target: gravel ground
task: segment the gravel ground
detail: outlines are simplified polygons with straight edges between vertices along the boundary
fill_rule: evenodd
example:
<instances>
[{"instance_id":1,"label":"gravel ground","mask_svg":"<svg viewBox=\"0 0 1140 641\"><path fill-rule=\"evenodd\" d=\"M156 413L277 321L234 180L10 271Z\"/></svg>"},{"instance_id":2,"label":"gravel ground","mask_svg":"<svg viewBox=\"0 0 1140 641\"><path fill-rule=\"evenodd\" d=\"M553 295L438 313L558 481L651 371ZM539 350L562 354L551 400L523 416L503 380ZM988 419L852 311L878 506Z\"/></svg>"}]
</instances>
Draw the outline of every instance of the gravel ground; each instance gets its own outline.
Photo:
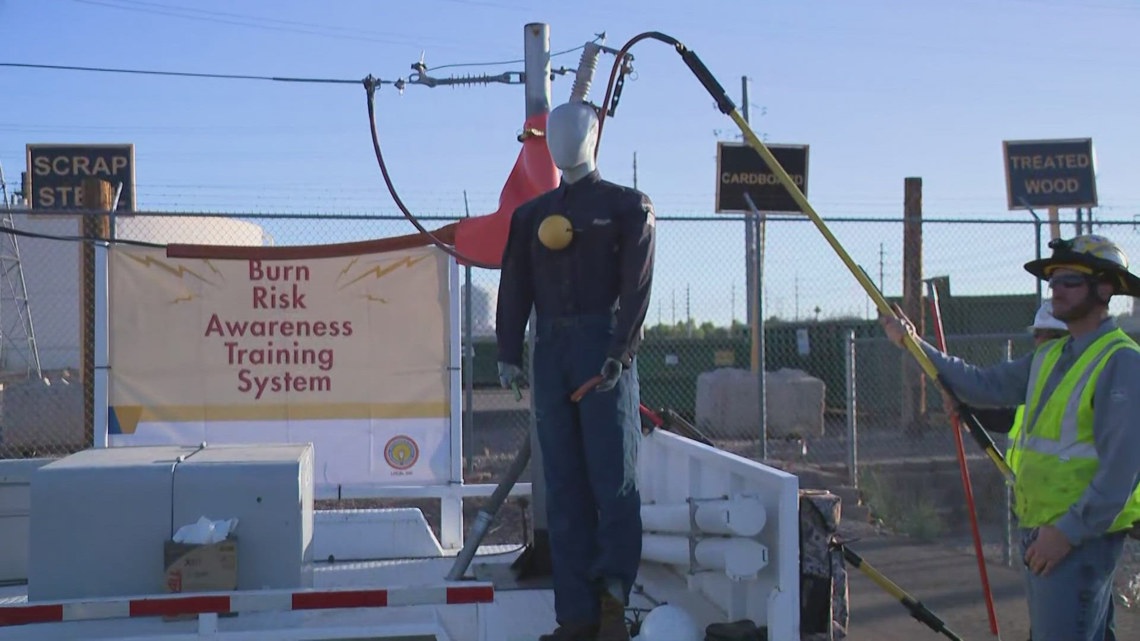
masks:
<instances>
[{"instance_id":1,"label":"gravel ground","mask_svg":"<svg viewBox=\"0 0 1140 641\"><path fill-rule=\"evenodd\" d=\"M1140 540L1129 538L1126 542L1123 556L1115 582L1119 603L1127 608L1140 611Z\"/></svg>"},{"instance_id":2,"label":"gravel ground","mask_svg":"<svg viewBox=\"0 0 1140 641\"><path fill-rule=\"evenodd\" d=\"M1132 611L1140 612L1140 541L1131 538L1126 541L1124 552L1114 582L1118 605ZM983 551L988 563L999 564L1003 563L1003 550L1001 545L996 543L983 543ZM967 544L952 546L956 549L973 557L975 554L972 542Z\"/></svg>"}]
</instances>

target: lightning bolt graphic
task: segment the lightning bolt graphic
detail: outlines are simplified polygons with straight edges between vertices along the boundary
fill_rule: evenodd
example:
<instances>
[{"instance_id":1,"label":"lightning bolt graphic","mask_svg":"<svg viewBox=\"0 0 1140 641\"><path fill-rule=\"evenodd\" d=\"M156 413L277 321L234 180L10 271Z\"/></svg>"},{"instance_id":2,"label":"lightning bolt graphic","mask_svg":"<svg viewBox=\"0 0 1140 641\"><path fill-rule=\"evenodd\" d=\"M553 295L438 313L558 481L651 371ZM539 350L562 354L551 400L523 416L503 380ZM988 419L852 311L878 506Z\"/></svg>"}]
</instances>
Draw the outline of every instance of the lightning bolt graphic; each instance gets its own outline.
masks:
<instances>
[{"instance_id":1,"label":"lightning bolt graphic","mask_svg":"<svg viewBox=\"0 0 1140 641\"><path fill-rule=\"evenodd\" d=\"M365 294L360 297L369 301L374 302L378 302L384 304L388 303L387 299L369 294Z\"/></svg>"},{"instance_id":2,"label":"lightning bolt graphic","mask_svg":"<svg viewBox=\"0 0 1140 641\"><path fill-rule=\"evenodd\" d=\"M334 282L339 282L340 278L346 275L351 269L359 260L359 257L353 257L349 262L340 272Z\"/></svg>"},{"instance_id":3,"label":"lightning bolt graphic","mask_svg":"<svg viewBox=\"0 0 1140 641\"><path fill-rule=\"evenodd\" d=\"M172 300L170 304L176 304L180 302L186 302L190 301L194 299L194 296L191 292L186 294L178 297Z\"/></svg>"},{"instance_id":4,"label":"lightning bolt graphic","mask_svg":"<svg viewBox=\"0 0 1140 641\"><path fill-rule=\"evenodd\" d=\"M182 279L186 273L209 285L216 286L216 284L198 274L191 270L181 266L174 266L149 256L139 257L133 255L127 254L127 257L145 266L156 266Z\"/></svg>"},{"instance_id":5,"label":"lightning bolt graphic","mask_svg":"<svg viewBox=\"0 0 1140 641\"><path fill-rule=\"evenodd\" d=\"M203 262L209 267L211 271L218 275L223 282L225 280L224 275L219 269L217 269L209 259L203 259Z\"/></svg>"},{"instance_id":6,"label":"lightning bolt graphic","mask_svg":"<svg viewBox=\"0 0 1140 641\"><path fill-rule=\"evenodd\" d=\"M429 257L427 256L422 256L418 258L403 258L395 261L388 265L378 265L364 272L359 276L340 286L338 290L342 290L364 279L370 275L374 275L377 280L401 267L411 267Z\"/></svg>"}]
</instances>

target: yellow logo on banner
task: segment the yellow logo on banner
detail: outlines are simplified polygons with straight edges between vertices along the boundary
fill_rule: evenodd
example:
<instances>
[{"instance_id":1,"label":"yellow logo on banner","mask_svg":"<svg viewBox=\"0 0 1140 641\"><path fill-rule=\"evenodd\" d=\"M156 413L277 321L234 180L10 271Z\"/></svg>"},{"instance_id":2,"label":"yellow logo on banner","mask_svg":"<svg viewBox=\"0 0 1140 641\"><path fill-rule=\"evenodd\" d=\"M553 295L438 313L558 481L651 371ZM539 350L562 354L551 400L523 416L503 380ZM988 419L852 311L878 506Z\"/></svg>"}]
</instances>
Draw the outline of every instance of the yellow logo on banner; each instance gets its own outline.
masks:
<instances>
[{"instance_id":1,"label":"yellow logo on banner","mask_svg":"<svg viewBox=\"0 0 1140 641\"><path fill-rule=\"evenodd\" d=\"M385 447L384 453L385 461L393 468L397 470L406 470L414 466L418 459L419 455L419 449L417 443L409 437L402 435L398 435L389 440Z\"/></svg>"}]
</instances>

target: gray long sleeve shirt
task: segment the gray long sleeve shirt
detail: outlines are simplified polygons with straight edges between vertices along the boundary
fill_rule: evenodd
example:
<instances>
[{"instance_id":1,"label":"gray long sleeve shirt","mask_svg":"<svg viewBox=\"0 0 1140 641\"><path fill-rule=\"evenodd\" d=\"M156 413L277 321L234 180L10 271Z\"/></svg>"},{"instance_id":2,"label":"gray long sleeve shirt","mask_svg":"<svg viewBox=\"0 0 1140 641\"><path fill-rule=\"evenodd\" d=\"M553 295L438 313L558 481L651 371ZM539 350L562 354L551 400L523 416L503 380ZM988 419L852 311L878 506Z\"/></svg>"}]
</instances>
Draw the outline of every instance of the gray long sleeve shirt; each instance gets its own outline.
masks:
<instances>
[{"instance_id":1,"label":"gray long sleeve shirt","mask_svg":"<svg viewBox=\"0 0 1140 641\"><path fill-rule=\"evenodd\" d=\"M1095 448L1098 454L1099 467L1090 484L1077 502L1054 524L1074 546L1106 532L1140 482L1140 352L1123 348L1111 356L1098 378L1093 399ZM919 342L944 381L961 401L970 405L1000 407L1024 404L1033 354L989 367L977 367L943 353L927 343ZM1109 317L1093 332L1070 341L1064 348L1056 366L1044 386L1042 398L1047 398L1077 359L1091 343L1117 327Z\"/></svg>"}]
</instances>

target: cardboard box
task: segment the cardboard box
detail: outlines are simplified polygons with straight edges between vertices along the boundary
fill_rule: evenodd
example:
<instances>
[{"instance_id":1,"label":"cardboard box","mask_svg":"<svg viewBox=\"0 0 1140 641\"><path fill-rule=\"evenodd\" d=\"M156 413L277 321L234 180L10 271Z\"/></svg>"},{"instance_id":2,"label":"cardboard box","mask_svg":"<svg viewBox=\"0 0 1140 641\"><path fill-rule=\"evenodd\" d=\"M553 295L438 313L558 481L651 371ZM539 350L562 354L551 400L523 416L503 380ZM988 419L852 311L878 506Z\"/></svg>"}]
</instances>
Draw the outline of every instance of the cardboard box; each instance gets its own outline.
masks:
<instances>
[{"instance_id":1,"label":"cardboard box","mask_svg":"<svg viewBox=\"0 0 1140 641\"><path fill-rule=\"evenodd\" d=\"M233 591L237 589L238 566L237 543L235 537L228 537L225 541L209 544L194 544L178 543L171 540L166 541L164 548L165 583L167 591L172 593L187 592L200 592Z\"/></svg>"}]
</instances>

